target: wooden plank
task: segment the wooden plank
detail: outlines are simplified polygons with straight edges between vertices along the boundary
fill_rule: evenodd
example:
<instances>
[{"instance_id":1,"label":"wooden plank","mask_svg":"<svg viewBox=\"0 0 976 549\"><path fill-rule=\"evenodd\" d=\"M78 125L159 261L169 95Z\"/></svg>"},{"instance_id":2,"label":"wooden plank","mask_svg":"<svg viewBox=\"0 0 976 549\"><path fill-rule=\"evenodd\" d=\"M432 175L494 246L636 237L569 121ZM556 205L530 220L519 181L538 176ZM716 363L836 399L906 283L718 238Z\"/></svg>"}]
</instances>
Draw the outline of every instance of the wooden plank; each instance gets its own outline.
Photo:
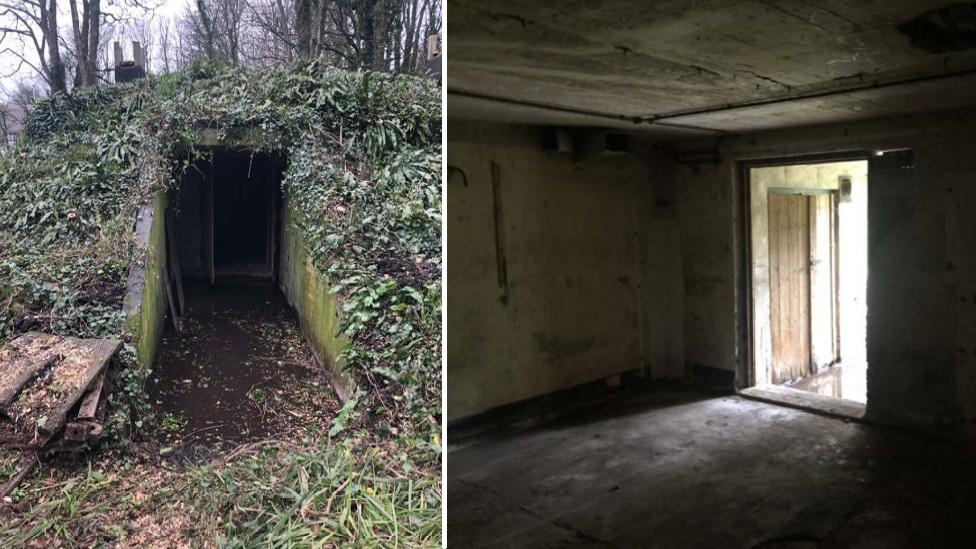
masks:
<instances>
[{"instance_id":1,"label":"wooden plank","mask_svg":"<svg viewBox=\"0 0 976 549\"><path fill-rule=\"evenodd\" d=\"M794 282L798 296L796 300L797 312L793 319L796 327L798 344L795 349L794 359L795 363L794 377L802 377L812 373L811 364L810 293L810 228L809 221L811 198L807 196L801 196L795 202L796 227L795 242L797 250L794 266L795 272Z\"/></svg>"},{"instance_id":2,"label":"wooden plank","mask_svg":"<svg viewBox=\"0 0 976 549\"><path fill-rule=\"evenodd\" d=\"M202 217L203 224L204 258L205 264L211 285L215 282L214 245L214 162L211 158L209 176L205 180L203 185L204 189L204 209Z\"/></svg>"},{"instance_id":3,"label":"wooden plank","mask_svg":"<svg viewBox=\"0 0 976 549\"><path fill-rule=\"evenodd\" d=\"M273 182L273 175L275 171L272 166L266 169L265 183L268 208L266 234L266 264L271 278L275 281L275 268L274 263L276 213L275 195Z\"/></svg>"},{"instance_id":4,"label":"wooden plank","mask_svg":"<svg viewBox=\"0 0 976 549\"><path fill-rule=\"evenodd\" d=\"M177 292L177 302L179 306L180 315L184 315L186 311L184 293L182 282L181 267L180 268L176 231L176 220L171 211L167 210L166 215L164 220L166 228L167 242L167 247L169 255L169 264L170 268L169 273L175 284Z\"/></svg>"},{"instance_id":5,"label":"wooden plank","mask_svg":"<svg viewBox=\"0 0 976 549\"><path fill-rule=\"evenodd\" d=\"M769 271L770 269L769 286L770 316L771 350L770 378L774 383L778 382L782 359L779 354L780 346L779 341L783 328L780 324L782 316L782 287L781 261L779 255L781 247L782 231L778 229L782 226L783 202L777 198L781 195L770 193L768 203L768 215Z\"/></svg>"},{"instance_id":6,"label":"wooden plank","mask_svg":"<svg viewBox=\"0 0 976 549\"><path fill-rule=\"evenodd\" d=\"M121 341L64 338L63 359L59 361L46 373L24 389L19 396L8 408L8 413L22 433L36 433L32 442L36 445L43 445L64 426L69 411L91 386L93 381L104 369L111 358L121 346Z\"/></svg>"},{"instance_id":7,"label":"wooden plank","mask_svg":"<svg viewBox=\"0 0 976 549\"><path fill-rule=\"evenodd\" d=\"M101 424L93 420L78 420L69 422L65 425L64 432L64 440L74 442L84 442L97 440L101 436L103 429Z\"/></svg>"},{"instance_id":8,"label":"wooden plank","mask_svg":"<svg viewBox=\"0 0 976 549\"><path fill-rule=\"evenodd\" d=\"M166 296L171 319L175 329L180 332L181 328L181 324L179 312L177 310L174 302L172 286L168 272L168 261L163 257L163 279Z\"/></svg>"},{"instance_id":9,"label":"wooden plank","mask_svg":"<svg viewBox=\"0 0 976 549\"><path fill-rule=\"evenodd\" d=\"M0 352L0 409L5 408L17 395L23 386L39 373L53 364L57 357L56 350L57 344L61 341L60 337L31 331L4 345Z\"/></svg>"},{"instance_id":10,"label":"wooden plank","mask_svg":"<svg viewBox=\"0 0 976 549\"><path fill-rule=\"evenodd\" d=\"M780 383L810 374L810 316L809 301L810 297L809 260L809 198L803 195L776 193L769 193L769 208L770 283L772 359L771 379L775 383Z\"/></svg>"},{"instance_id":11,"label":"wooden plank","mask_svg":"<svg viewBox=\"0 0 976 549\"><path fill-rule=\"evenodd\" d=\"M105 379L105 374L103 371L97 378L91 389L83 397L76 419L94 419L100 399Z\"/></svg>"}]
</instances>

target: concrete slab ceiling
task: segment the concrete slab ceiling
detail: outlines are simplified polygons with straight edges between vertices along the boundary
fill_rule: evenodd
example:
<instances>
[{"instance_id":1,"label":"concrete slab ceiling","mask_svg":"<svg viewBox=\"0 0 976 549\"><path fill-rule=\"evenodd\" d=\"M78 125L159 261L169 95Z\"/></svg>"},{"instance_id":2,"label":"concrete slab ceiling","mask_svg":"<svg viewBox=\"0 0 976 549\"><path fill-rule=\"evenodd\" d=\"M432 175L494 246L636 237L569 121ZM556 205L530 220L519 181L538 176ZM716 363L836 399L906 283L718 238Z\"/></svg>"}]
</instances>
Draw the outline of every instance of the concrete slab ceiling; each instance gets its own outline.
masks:
<instances>
[{"instance_id":1,"label":"concrete slab ceiling","mask_svg":"<svg viewBox=\"0 0 976 549\"><path fill-rule=\"evenodd\" d=\"M652 128L661 135L680 137L705 133L734 133L962 107L976 104L976 32L976 3L925 0L807 1L797 0L694 1L572 0L561 2L526 2L519 0L448 0L448 65L449 117L539 124Z\"/></svg>"}]
</instances>

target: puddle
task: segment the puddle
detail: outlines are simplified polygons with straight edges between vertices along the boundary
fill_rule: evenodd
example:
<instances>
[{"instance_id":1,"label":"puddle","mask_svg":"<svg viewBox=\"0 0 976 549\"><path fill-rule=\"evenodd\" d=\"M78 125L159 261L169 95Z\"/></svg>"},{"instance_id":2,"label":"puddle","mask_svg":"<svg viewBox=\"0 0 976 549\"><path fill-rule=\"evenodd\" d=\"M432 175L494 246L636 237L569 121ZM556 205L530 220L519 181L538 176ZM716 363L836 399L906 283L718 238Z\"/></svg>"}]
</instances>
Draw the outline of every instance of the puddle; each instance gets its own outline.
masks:
<instances>
[{"instance_id":1,"label":"puddle","mask_svg":"<svg viewBox=\"0 0 976 549\"><path fill-rule=\"evenodd\" d=\"M783 384L791 388L837 398L842 398L862 403L866 403L866 363L841 363L827 368L815 374L801 378L792 383Z\"/></svg>"},{"instance_id":2,"label":"puddle","mask_svg":"<svg viewBox=\"0 0 976 549\"><path fill-rule=\"evenodd\" d=\"M222 441L237 442L327 424L340 406L302 334L294 313L272 281L237 281L219 282L212 286L205 280L187 280L184 287L187 310L181 331L177 332L168 318L148 385L150 400L156 404L161 442L182 446L193 443Z\"/></svg>"}]
</instances>

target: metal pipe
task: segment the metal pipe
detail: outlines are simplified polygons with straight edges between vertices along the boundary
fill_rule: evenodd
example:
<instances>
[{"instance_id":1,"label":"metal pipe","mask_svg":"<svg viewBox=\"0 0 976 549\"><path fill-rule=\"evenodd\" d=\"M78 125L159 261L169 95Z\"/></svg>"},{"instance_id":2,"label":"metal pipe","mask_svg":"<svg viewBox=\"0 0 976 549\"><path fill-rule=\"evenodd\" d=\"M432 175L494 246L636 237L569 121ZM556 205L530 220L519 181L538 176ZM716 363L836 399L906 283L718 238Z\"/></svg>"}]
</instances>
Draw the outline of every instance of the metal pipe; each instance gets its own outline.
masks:
<instances>
[{"instance_id":1,"label":"metal pipe","mask_svg":"<svg viewBox=\"0 0 976 549\"><path fill-rule=\"evenodd\" d=\"M838 88L748 100L688 110L638 116L611 113L588 109L551 104L529 100L516 99L473 92L449 89L447 94L547 110L627 122L637 125L642 124L657 125L716 133L724 133L720 130L697 126L665 122L664 121L678 118L800 101L880 89L976 75L976 68L969 68L940 74L908 77L887 81L873 81L868 83Z\"/></svg>"},{"instance_id":2,"label":"metal pipe","mask_svg":"<svg viewBox=\"0 0 976 549\"><path fill-rule=\"evenodd\" d=\"M601 118L632 123L636 125L643 124L656 125L717 134L726 133L721 130L713 129L681 124L659 122L655 119L650 118L603 112L589 109L550 104L528 100L517 99L474 92L448 89L448 95L463 97L509 104L523 107L536 108L550 111Z\"/></svg>"}]
</instances>

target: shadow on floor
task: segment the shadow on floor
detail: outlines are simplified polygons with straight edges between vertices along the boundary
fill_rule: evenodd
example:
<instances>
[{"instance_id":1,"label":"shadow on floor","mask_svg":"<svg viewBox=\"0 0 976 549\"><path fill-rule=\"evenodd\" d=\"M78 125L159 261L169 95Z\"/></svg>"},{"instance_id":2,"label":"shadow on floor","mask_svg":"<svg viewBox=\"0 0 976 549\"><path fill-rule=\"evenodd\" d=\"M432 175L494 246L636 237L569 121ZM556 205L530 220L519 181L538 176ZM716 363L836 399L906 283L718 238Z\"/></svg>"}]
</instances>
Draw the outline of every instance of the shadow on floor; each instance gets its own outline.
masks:
<instances>
[{"instance_id":1,"label":"shadow on floor","mask_svg":"<svg viewBox=\"0 0 976 549\"><path fill-rule=\"evenodd\" d=\"M617 547L703 548L956 547L976 536L976 510L970 498L976 487L976 455L953 442L830 418L732 396L718 397L692 390L671 388L640 397L612 400L520 433L511 433L449 452L448 542L453 547Z\"/></svg>"}]
</instances>

